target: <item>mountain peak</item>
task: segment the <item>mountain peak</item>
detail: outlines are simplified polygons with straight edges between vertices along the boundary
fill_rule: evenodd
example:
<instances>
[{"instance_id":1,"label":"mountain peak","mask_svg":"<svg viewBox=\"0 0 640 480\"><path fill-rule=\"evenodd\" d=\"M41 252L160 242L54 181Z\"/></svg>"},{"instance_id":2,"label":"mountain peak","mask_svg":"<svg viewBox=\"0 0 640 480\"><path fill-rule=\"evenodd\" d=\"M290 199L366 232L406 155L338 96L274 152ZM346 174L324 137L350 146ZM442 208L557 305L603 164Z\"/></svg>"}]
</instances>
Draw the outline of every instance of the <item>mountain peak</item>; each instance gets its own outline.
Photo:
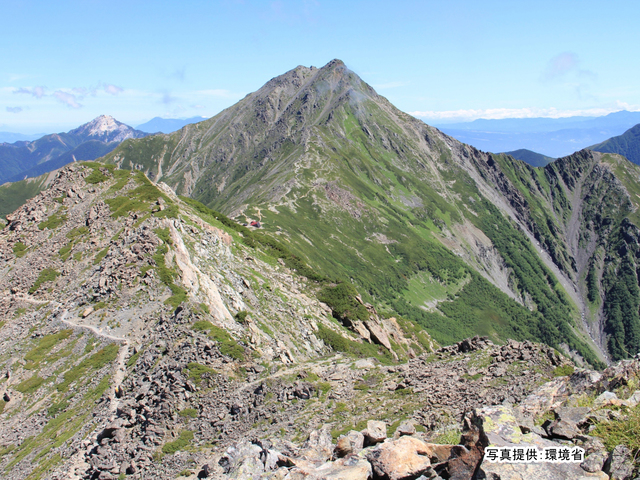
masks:
<instances>
[{"instance_id":1,"label":"mountain peak","mask_svg":"<svg viewBox=\"0 0 640 480\"><path fill-rule=\"evenodd\" d=\"M84 137L88 140L93 139L99 140L108 143L116 141L119 142L129 138L139 138L145 135L129 126L118 121L110 115L100 115L91 121L69 132L71 134Z\"/></svg>"}]
</instances>

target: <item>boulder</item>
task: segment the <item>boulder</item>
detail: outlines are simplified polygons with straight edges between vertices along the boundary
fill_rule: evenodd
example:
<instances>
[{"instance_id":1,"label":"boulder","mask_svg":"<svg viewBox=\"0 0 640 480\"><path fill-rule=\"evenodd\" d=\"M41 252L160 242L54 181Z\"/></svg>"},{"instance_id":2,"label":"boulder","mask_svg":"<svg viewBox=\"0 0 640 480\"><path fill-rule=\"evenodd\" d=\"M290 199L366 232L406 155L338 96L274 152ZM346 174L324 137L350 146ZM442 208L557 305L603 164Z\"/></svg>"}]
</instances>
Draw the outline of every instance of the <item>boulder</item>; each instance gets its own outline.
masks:
<instances>
[{"instance_id":1,"label":"boulder","mask_svg":"<svg viewBox=\"0 0 640 480\"><path fill-rule=\"evenodd\" d=\"M570 440L581 434L575 423L561 419L558 419L549 426L547 430L551 433L553 437L555 437Z\"/></svg>"},{"instance_id":2,"label":"boulder","mask_svg":"<svg viewBox=\"0 0 640 480\"><path fill-rule=\"evenodd\" d=\"M623 405L628 406L626 407L632 408L636 406L640 403L640 390L636 390L627 400L623 400Z\"/></svg>"},{"instance_id":3,"label":"boulder","mask_svg":"<svg viewBox=\"0 0 640 480\"><path fill-rule=\"evenodd\" d=\"M604 471L610 475L611 480L631 480L634 466L633 455L629 448L623 445L619 445L614 448L605 466Z\"/></svg>"},{"instance_id":4,"label":"boulder","mask_svg":"<svg viewBox=\"0 0 640 480\"><path fill-rule=\"evenodd\" d=\"M393 437L397 438L401 436L409 435L413 435L416 433L416 429L414 423L409 420L401 423L396 430Z\"/></svg>"},{"instance_id":5,"label":"boulder","mask_svg":"<svg viewBox=\"0 0 640 480\"><path fill-rule=\"evenodd\" d=\"M591 454L587 456L580 466L587 472L595 472L602 471L606 460L607 460L607 453L600 451Z\"/></svg>"},{"instance_id":6,"label":"boulder","mask_svg":"<svg viewBox=\"0 0 640 480\"><path fill-rule=\"evenodd\" d=\"M617 396L614 392L606 391L601 394L595 399L593 404L595 409L596 408L610 405L614 405L618 406L622 405L622 402Z\"/></svg>"},{"instance_id":7,"label":"boulder","mask_svg":"<svg viewBox=\"0 0 640 480\"><path fill-rule=\"evenodd\" d=\"M384 441L387 438L386 425L384 422L371 420L367 422L367 428L362 432L364 436L366 445L374 445Z\"/></svg>"},{"instance_id":8,"label":"boulder","mask_svg":"<svg viewBox=\"0 0 640 480\"><path fill-rule=\"evenodd\" d=\"M364 437L362 433L352 430L338 439L334 452L335 456L339 458L345 457L351 454L356 454L360 452L364 445Z\"/></svg>"},{"instance_id":9,"label":"boulder","mask_svg":"<svg viewBox=\"0 0 640 480\"><path fill-rule=\"evenodd\" d=\"M331 458L334 449L332 441L332 436L328 427L324 427L321 429L310 432L308 440L303 445L299 454L299 458L314 463L321 462L325 462Z\"/></svg>"},{"instance_id":10,"label":"boulder","mask_svg":"<svg viewBox=\"0 0 640 480\"><path fill-rule=\"evenodd\" d=\"M365 455L371 464L374 473L377 477L395 480L414 478L424 473L431 468L431 463L429 457L430 450L424 442L413 437L407 436L403 436L395 440L388 440L372 449Z\"/></svg>"},{"instance_id":11,"label":"boulder","mask_svg":"<svg viewBox=\"0 0 640 480\"><path fill-rule=\"evenodd\" d=\"M327 462L315 468L294 468L287 475L286 479L325 480L370 480L372 473L371 464L364 459L356 456L349 457L340 459L334 462Z\"/></svg>"}]
</instances>

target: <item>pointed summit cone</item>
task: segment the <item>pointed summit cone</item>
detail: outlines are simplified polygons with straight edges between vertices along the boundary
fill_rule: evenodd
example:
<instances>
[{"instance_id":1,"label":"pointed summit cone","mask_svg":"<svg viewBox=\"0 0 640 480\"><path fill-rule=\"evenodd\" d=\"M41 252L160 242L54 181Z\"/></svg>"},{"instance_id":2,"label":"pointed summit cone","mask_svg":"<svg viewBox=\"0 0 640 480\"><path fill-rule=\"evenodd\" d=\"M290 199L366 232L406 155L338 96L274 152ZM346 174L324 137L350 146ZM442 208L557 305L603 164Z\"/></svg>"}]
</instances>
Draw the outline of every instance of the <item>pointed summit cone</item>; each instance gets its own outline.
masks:
<instances>
[{"instance_id":1,"label":"pointed summit cone","mask_svg":"<svg viewBox=\"0 0 640 480\"><path fill-rule=\"evenodd\" d=\"M601 155L583 151L538 171L508 156L489 154L465 145L396 108L338 59L320 68L300 66L268 81L264 86L209 120L188 126L170 135L126 142L106 158L126 169L137 168L175 188L178 194L191 197L244 223L259 222L263 230L274 232L294 252L327 277L352 283L366 307L385 309L389 316L406 316L426 326L439 342L448 343L479 333L499 341L509 338L541 340L559 349L564 343L594 365L608 347L599 335L590 340L587 332L578 333L581 314L604 326L606 319L586 307L590 301L581 285L595 259L593 250L574 238L598 238L612 248L612 257L621 258L613 246L616 241L574 212L573 205L590 203L582 186L606 174ZM636 188L621 181L599 191L605 204L619 205L618 196L634 199L628 192ZM622 219L611 209L606 220L618 224ZM374 339L375 324L369 327L352 322L353 328L366 328ZM560 183L568 188L561 191L554 187ZM364 312L357 321L367 322ZM384 345L389 339L377 338Z\"/></svg>"}]
</instances>

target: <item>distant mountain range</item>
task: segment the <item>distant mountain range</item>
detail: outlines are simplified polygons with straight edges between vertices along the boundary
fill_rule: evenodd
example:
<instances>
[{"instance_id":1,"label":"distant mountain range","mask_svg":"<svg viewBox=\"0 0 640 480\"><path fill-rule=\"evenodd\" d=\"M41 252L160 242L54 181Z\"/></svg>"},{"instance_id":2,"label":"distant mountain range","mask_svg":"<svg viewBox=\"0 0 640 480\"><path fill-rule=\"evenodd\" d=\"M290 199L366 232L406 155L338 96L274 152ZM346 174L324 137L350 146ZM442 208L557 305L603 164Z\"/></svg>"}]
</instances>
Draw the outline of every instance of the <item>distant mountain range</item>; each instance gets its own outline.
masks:
<instances>
[{"instance_id":1,"label":"distant mountain range","mask_svg":"<svg viewBox=\"0 0 640 480\"><path fill-rule=\"evenodd\" d=\"M206 117L197 116L185 119L171 119L156 117L145 123L139 125L135 128L144 132L153 133L171 133L180 129L187 125L200 122L205 120L208 118Z\"/></svg>"},{"instance_id":2,"label":"distant mountain range","mask_svg":"<svg viewBox=\"0 0 640 480\"><path fill-rule=\"evenodd\" d=\"M42 137L46 135L45 133L33 134L25 134L9 132L0 132L0 143L13 143L19 141L32 141Z\"/></svg>"},{"instance_id":3,"label":"distant mountain range","mask_svg":"<svg viewBox=\"0 0 640 480\"><path fill-rule=\"evenodd\" d=\"M600 152L609 153L616 153L624 156L633 163L640 165L640 123L625 132L621 135L611 138L589 148Z\"/></svg>"},{"instance_id":4,"label":"distant mountain range","mask_svg":"<svg viewBox=\"0 0 640 480\"><path fill-rule=\"evenodd\" d=\"M515 158L523 161L534 167L541 167L545 166L555 160L555 159L530 150L524 149L518 149L518 150L507 152L503 152Z\"/></svg>"},{"instance_id":5,"label":"distant mountain range","mask_svg":"<svg viewBox=\"0 0 640 480\"><path fill-rule=\"evenodd\" d=\"M103 115L84 125L65 133L46 135L34 141L22 141L0 144L0 184L9 181L18 181L28 177L34 177L61 167L73 161L92 160L107 154L123 141L130 138L143 138L147 133L137 130L116 120L112 116Z\"/></svg>"},{"instance_id":6,"label":"distant mountain range","mask_svg":"<svg viewBox=\"0 0 640 480\"><path fill-rule=\"evenodd\" d=\"M640 123L640 112L621 111L600 117L536 118L506 119L496 120L479 119L472 122L435 125L443 132L463 142L471 145L483 151L496 152L505 152L525 149L534 151L550 157L561 157L621 134L633 126Z\"/></svg>"}]
</instances>

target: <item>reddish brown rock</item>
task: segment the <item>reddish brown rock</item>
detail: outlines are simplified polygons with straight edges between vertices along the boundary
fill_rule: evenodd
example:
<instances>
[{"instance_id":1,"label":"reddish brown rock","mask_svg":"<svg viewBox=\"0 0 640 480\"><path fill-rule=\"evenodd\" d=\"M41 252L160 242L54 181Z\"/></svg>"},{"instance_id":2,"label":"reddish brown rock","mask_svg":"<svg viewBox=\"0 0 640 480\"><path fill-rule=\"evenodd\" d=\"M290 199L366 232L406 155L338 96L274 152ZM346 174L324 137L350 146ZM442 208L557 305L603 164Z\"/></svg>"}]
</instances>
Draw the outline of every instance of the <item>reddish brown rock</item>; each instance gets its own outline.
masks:
<instances>
[{"instance_id":1,"label":"reddish brown rock","mask_svg":"<svg viewBox=\"0 0 640 480\"><path fill-rule=\"evenodd\" d=\"M371 464L375 475L382 478L387 478L391 480L398 480L414 478L420 475L430 469L431 463L429 457L430 450L427 444L413 437L407 436L403 436L396 440L389 440L379 445L367 454L367 458Z\"/></svg>"}]
</instances>

